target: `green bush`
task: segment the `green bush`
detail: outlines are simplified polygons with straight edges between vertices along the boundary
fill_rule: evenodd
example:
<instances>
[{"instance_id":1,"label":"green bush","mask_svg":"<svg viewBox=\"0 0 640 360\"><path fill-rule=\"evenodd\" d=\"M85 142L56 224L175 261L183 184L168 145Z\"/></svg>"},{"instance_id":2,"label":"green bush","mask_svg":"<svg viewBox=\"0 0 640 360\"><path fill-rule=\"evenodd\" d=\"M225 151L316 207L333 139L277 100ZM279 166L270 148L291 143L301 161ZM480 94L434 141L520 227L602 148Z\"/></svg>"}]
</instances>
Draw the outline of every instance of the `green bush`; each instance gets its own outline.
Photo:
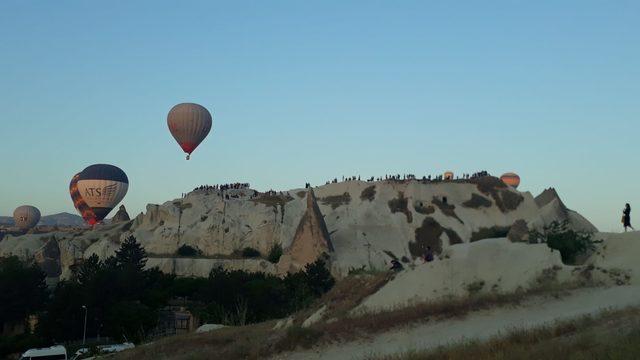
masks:
<instances>
[{"instance_id":1,"label":"green bush","mask_svg":"<svg viewBox=\"0 0 640 360\"><path fill-rule=\"evenodd\" d=\"M242 257L247 258L256 258L261 257L261 253L257 250L253 248L249 247L245 247L242 251Z\"/></svg>"},{"instance_id":2,"label":"green bush","mask_svg":"<svg viewBox=\"0 0 640 360\"><path fill-rule=\"evenodd\" d=\"M280 244L276 244L274 245L273 245L269 252L267 259L271 262L274 263L278 263L278 262L280 258L283 254L283 250L281 245Z\"/></svg>"},{"instance_id":3,"label":"green bush","mask_svg":"<svg viewBox=\"0 0 640 360\"><path fill-rule=\"evenodd\" d=\"M595 244L598 242L593 240L593 234L590 233L578 232L568 228L568 221L560 222L555 221L549 225L544 227L543 232L539 232L534 230L529 233L531 242L538 243L546 243L551 248L560 251L563 262L567 264L575 264L577 257L595 250Z\"/></svg>"},{"instance_id":4,"label":"green bush","mask_svg":"<svg viewBox=\"0 0 640 360\"><path fill-rule=\"evenodd\" d=\"M335 282L327 268L325 259L321 258L315 262L306 266L305 270L295 273L289 274L283 278L263 273L252 273L238 270L230 271L219 268L212 270L205 282L198 284L197 288L191 289L192 293L187 295L194 303L200 304L191 309L202 321L230 325L239 325L264 321L269 319L282 318L298 310L307 306L314 300L331 289Z\"/></svg>"}]
</instances>

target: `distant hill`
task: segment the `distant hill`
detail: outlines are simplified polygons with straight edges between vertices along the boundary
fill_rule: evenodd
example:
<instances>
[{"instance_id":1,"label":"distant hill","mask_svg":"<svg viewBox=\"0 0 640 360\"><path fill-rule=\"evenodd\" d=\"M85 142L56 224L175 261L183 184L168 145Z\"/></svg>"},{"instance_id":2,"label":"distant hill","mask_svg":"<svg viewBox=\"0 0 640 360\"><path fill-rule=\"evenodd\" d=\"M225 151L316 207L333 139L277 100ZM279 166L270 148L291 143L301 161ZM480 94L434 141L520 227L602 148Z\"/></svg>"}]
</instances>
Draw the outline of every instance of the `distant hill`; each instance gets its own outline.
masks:
<instances>
[{"instance_id":1,"label":"distant hill","mask_svg":"<svg viewBox=\"0 0 640 360\"><path fill-rule=\"evenodd\" d=\"M42 217L38 225L43 226L84 226L84 222L82 218L78 215L66 213L59 213ZM10 226L14 225L13 218L8 216L0 216L0 225Z\"/></svg>"}]
</instances>

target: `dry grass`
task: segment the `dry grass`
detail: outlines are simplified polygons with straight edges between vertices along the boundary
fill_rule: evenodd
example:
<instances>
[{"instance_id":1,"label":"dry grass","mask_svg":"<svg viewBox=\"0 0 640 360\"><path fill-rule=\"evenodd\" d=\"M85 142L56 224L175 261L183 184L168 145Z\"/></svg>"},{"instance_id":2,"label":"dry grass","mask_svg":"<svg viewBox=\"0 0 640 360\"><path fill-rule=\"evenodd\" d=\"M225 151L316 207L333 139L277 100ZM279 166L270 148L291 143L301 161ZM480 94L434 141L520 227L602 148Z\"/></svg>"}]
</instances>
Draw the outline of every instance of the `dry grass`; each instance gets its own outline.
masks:
<instances>
[{"instance_id":1,"label":"dry grass","mask_svg":"<svg viewBox=\"0 0 640 360\"><path fill-rule=\"evenodd\" d=\"M369 312L351 316L351 311L359 305L375 289L382 286L390 279L392 275L381 275L377 278L369 278L367 286L359 286L351 281L342 283L342 287L336 289L329 294L334 297L333 301L325 299L329 304L333 302L340 307L333 308L328 304L328 310L324 318L336 320L321 322L311 326L316 335L315 342L307 341L303 344L307 347L329 343L349 341L368 337L397 328L420 322L463 317L473 311L483 310L503 306L513 306L533 297L549 296L555 298L559 298L571 290L595 285L589 282L559 284L556 279L557 268L549 268L540 275L529 290L522 290L507 294L497 293L479 293L485 284L471 284L468 289L469 296L456 298L452 297L432 302L425 302L378 312ZM359 295L349 294L350 290ZM304 319L312 314L306 313Z\"/></svg>"},{"instance_id":2,"label":"dry grass","mask_svg":"<svg viewBox=\"0 0 640 360\"><path fill-rule=\"evenodd\" d=\"M393 277L394 273L383 273L365 276L351 276L341 281L314 306L298 313L292 319L294 325L286 329L274 330L275 321L239 327L226 328L212 333L183 335L162 339L153 344L140 346L133 350L118 355L116 359L209 359L214 353L217 358L232 359L257 359L300 348L310 348L330 343L350 341L368 337L400 327L427 321L434 321L463 317L473 311L511 305L516 305L533 296L547 296L560 297L570 289L584 286L584 284L560 285L556 283L554 274L551 272L542 277L535 289L507 294L475 294L471 288L469 297L445 299L441 301L422 303L387 311L354 315L349 314L366 298L377 291ZM321 307L325 305L326 309L321 321L307 328L301 327L301 323Z\"/></svg>"},{"instance_id":3,"label":"dry grass","mask_svg":"<svg viewBox=\"0 0 640 360\"><path fill-rule=\"evenodd\" d=\"M484 342L474 341L440 348L431 351L411 352L393 356L370 358L377 360L407 360L430 359L464 360L469 359L486 360L509 359L543 359L547 360L584 359L635 359L640 358L640 308L635 307L621 310L605 312L595 317L588 316L582 318L532 330L519 330Z\"/></svg>"},{"instance_id":4,"label":"dry grass","mask_svg":"<svg viewBox=\"0 0 640 360\"><path fill-rule=\"evenodd\" d=\"M118 354L114 359L132 360L157 359L209 359L213 358L226 359L260 359L276 352L275 343L286 336L286 330L273 330L274 321L239 327L230 327L209 333L181 335L165 338L153 343L139 346L134 349Z\"/></svg>"},{"instance_id":5,"label":"dry grass","mask_svg":"<svg viewBox=\"0 0 640 360\"><path fill-rule=\"evenodd\" d=\"M365 298L374 293L390 280L393 274L387 273L383 273L372 276L356 276L348 277L341 281L313 307L297 314L294 319L294 326L287 329L274 330L275 321L238 327L230 327L209 333L180 335L162 339L151 344L139 346L132 350L118 354L115 359L137 360L152 359L210 359L214 356L221 359L261 359L281 352L295 349L299 347L310 347L327 338L324 329L316 327L302 328L301 323L322 305L327 306L326 318L338 318L346 316L348 311L360 304Z\"/></svg>"},{"instance_id":6,"label":"dry grass","mask_svg":"<svg viewBox=\"0 0 640 360\"><path fill-rule=\"evenodd\" d=\"M509 294L500 294L494 293L475 295L475 288L470 289L470 297L451 298L433 302L426 302L391 310L372 313L364 313L360 315L344 318L339 321L319 324L313 328L321 331L323 335L318 342L343 341L366 337L410 324L434 320L439 321L451 318L458 318L466 316L469 312L509 305L517 305L529 297L546 295L556 297L562 296L567 290L544 286L527 291L521 291Z\"/></svg>"}]
</instances>

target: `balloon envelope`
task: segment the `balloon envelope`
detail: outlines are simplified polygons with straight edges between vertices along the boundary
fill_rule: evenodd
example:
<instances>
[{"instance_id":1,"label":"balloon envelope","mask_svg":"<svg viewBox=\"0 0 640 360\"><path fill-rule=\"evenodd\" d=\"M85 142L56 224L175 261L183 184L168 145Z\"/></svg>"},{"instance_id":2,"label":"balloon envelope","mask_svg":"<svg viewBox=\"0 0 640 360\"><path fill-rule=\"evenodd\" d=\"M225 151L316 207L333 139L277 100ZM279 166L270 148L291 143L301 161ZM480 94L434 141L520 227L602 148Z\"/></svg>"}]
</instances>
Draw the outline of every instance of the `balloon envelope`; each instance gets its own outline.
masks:
<instances>
[{"instance_id":1,"label":"balloon envelope","mask_svg":"<svg viewBox=\"0 0 640 360\"><path fill-rule=\"evenodd\" d=\"M78 188L78 181L80 177L80 172L72 178L69 188L70 195L76 209L80 214L85 222L91 225L95 225L97 222L96 215L83 199Z\"/></svg>"},{"instance_id":2,"label":"balloon envelope","mask_svg":"<svg viewBox=\"0 0 640 360\"><path fill-rule=\"evenodd\" d=\"M172 135L181 147L185 153L190 155L208 135L212 127L212 117L210 113L207 109L200 105L192 103L183 103L175 106L170 110L167 119L168 126Z\"/></svg>"},{"instance_id":3,"label":"balloon envelope","mask_svg":"<svg viewBox=\"0 0 640 360\"><path fill-rule=\"evenodd\" d=\"M109 213L125 196L127 192L129 183L127 175L122 170L115 166L106 164L96 164L88 167L81 172L78 177L77 186L79 192L82 198L91 210L95 216L95 221L102 221Z\"/></svg>"},{"instance_id":4,"label":"balloon envelope","mask_svg":"<svg viewBox=\"0 0 640 360\"><path fill-rule=\"evenodd\" d=\"M450 171L446 171L448 172L445 172L443 176L444 180L453 180L454 178L454 173Z\"/></svg>"},{"instance_id":5,"label":"balloon envelope","mask_svg":"<svg viewBox=\"0 0 640 360\"><path fill-rule=\"evenodd\" d=\"M501 176L501 180L506 184L512 187L517 189L520 184L521 179L520 178L516 173L510 172L511 173L506 173Z\"/></svg>"},{"instance_id":6,"label":"balloon envelope","mask_svg":"<svg viewBox=\"0 0 640 360\"><path fill-rule=\"evenodd\" d=\"M35 207L27 205L23 205L15 209L13 215L14 221L16 226L23 230L28 230L36 226L39 221L40 221L41 215L40 211Z\"/></svg>"}]
</instances>

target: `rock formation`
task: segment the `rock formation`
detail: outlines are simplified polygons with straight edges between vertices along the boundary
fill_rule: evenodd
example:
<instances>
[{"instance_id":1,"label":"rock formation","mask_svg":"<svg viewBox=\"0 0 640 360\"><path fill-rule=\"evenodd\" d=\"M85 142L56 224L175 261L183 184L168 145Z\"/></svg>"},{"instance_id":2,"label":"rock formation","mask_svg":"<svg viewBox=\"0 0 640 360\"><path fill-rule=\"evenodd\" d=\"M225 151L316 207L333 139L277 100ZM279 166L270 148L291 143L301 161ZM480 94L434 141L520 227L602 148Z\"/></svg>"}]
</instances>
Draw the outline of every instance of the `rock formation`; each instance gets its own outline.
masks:
<instances>
[{"instance_id":1,"label":"rock formation","mask_svg":"<svg viewBox=\"0 0 640 360\"><path fill-rule=\"evenodd\" d=\"M45 273L49 278L56 278L60 276L62 272L60 261L60 256L61 254L59 246L55 238L51 238L46 242L44 246L36 251L34 255L34 259L35 261Z\"/></svg>"},{"instance_id":2,"label":"rock formation","mask_svg":"<svg viewBox=\"0 0 640 360\"><path fill-rule=\"evenodd\" d=\"M280 273L294 272L303 268L308 264L314 262L323 254L333 252L333 247L329 233L322 214L318 206L313 190L309 189L307 193L306 210L298 225L291 245L287 248L285 253L280 259L278 266Z\"/></svg>"},{"instance_id":3,"label":"rock formation","mask_svg":"<svg viewBox=\"0 0 640 360\"><path fill-rule=\"evenodd\" d=\"M111 220L111 223L118 223L131 221L130 220L129 214L128 214L124 205L120 205L119 209L115 215Z\"/></svg>"},{"instance_id":4,"label":"rock formation","mask_svg":"<svg viewBox=\"0 0 640 360\"><path fill-rule=\"evenodd\" d=\"M569 227L577 231L588 232L592 233L598 231L598 229L580 214L568 208L563 202L554 188L548 188L535 198L535 201L539 208L539 214L536 218L529 221L529 227L540 228L553 221L564 222L568 222Z\"/></svg>"},{"instance_id":5,"label":"rock formation","mask_svg":"<svg viewBox=\"0 0 640 360\"><path fill-rule=\"evenodd\" d=\"M217 191L197 190L184 197L158 205L150 204L144 212L131 221L96 226L95 229L16 236L8 234L0 243L0 256L13 254L29 258L54 237L60 249L60 262L63 278L69 276L69 267L94 253L103 258L113 255L123 239L132 234L145 248L162 270L180 275L206 274L213 265L274 273L302 267L323 252L330 252L333 272L338 275L345 275L353 268L386 269L393 258L401 259L406 263L417 261L427 244L439 254L458 244L508 237L513 241L524 241L529 230L540 229L554 221L568 221L573 229L596 231L595 227L580 215L566 208L555 192L548 191L536 199L529 193L514 190L492 176L468 181L435 182L409 181L350 181L319 186L310 191L303 189L256 195L252 189L231 189L222 194ZM266 261L266 256L275 245L285 250L278 267ZM178 258L175 253L184 244L202 254L192 259ZM237 259L238 254L247 247L257 250L264 258L252 259Z\"/></svg>"}]
</instances>

